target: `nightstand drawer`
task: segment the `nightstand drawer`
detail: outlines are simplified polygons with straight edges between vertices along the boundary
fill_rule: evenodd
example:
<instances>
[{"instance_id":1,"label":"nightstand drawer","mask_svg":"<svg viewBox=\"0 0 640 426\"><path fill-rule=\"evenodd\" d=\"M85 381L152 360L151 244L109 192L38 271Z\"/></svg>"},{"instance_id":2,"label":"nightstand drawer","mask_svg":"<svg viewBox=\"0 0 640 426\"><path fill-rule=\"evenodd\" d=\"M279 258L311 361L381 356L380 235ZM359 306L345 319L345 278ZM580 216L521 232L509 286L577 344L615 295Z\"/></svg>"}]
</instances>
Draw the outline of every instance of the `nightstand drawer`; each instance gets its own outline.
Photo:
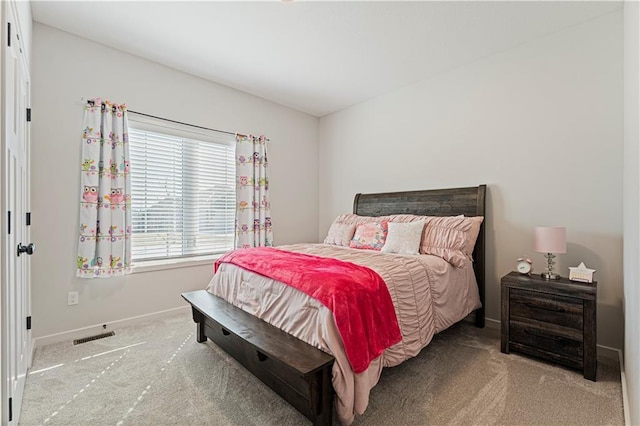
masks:
<instances>
[{"instance_id":1,"label":"nightstand drawer","mask_svg":"<svg viewBox=\"0 0 640 426\"><path fill-rule=\"evenodd\" d=\"M550 352L540 349L534 347L512 342L511 346L514 351L537 357L573 368L581 369L585 368L583 358L570 357L565 354L553 352Z\"/></svg>"},{"instance_id":2,"label":"nightstand drawer","mask_svg":"<svg viewBox=\"0 0 640 426\"><path fill-rule=\"evenodd\" d=\"M510 341L535 348L544 351L555 354L561 354L567 357L582 360L583 354L583 344L582 331L575 329L529 319L518 319L512 318L509 325L509 329Z\"/></svg>"},{"instance_id":3,"label":"nightstand drawer","mask_svg":"<svg viewBox=\"0 0 640 426\"><path fill-rule=\"evenodd\" d=\"M581 330L583 329L583 304L581 299L567 297L556 295L544 294L517 289L511 289L509 301L510 305L510 313L512 317L530 318L534 318L539 321L550 323Z\"/></svg>"}]
</instances>

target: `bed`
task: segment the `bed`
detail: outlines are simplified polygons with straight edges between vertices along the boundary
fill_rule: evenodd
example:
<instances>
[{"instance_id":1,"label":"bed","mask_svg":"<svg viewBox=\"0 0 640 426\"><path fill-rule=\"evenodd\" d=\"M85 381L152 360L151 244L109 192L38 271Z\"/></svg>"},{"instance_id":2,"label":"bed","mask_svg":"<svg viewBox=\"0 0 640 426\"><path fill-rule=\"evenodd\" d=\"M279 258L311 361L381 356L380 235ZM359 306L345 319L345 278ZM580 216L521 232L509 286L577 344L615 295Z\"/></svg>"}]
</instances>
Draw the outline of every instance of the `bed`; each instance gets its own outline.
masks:
<instances>
[{"instance_id":1,"label":"bed","mask_svg":"<svg viewBox=\"0 0 640 426\"><path fill-rule=\"evenodd\" d=\"M251 272L235 265L222 263L207 289L209 297L226 310L238 308L252 315L234 321L235 325L254 324L257 317L284 331L271 329L231 332L224 316L219 308L208 307L191 297L184 297L192 304L200 342L209 338L222 347L316 424L329 424L333 416L329 412L334 390L336 398L335 405L339 421L344 424L352 423L355 415L365 412L370 391L379 379L382 368L394 366L418 354L436 334L475 310L475 325L484 327L484 294L485 232L482 220L473 252L473 259L455 268L438 256L396 256L323 244L286 246L287 251L343 260L370 267L385 280L398 315L398 323L402 332L402 340L368 363L366 369L355 373L351 366L331 312L318 301L281 282ZM360 216L377 217L395 215L484 217L486 185L475 187L372 194L356 194L352 213ZM286 355L273 349L265 356L265 343L256 339L255 334L266 334L272 341L280 339L280 333L305 341L302 357L316 360L301 388L297 376L304 374L294 365L297 361L285 361ZM275 387L269 381L266 364L250 361L245 363L246 353L257 353L260 361L273 357L276 362L270 368L281 366L284 372ZM239 351L236 356L216 332L217 327L226 335L233 334L249 349ZM406 284L397 285L388 269L412 281L410 292ZM411 309L397 307L409 303ZM323 353L331 354L331 358L322 358ZM300 394L306 395L301 403ZM469 297L457 297L469 293Z\"/></svg>"}]
</instances>

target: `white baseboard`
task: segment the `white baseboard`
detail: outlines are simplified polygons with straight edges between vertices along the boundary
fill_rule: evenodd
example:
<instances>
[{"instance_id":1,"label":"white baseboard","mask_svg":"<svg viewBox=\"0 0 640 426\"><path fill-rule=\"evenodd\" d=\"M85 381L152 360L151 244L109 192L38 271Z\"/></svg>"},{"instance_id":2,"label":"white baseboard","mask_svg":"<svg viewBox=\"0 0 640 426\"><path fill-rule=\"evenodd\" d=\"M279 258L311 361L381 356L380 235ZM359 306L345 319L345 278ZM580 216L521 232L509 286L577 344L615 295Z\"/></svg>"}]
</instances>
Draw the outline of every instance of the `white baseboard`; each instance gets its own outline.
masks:
<instances>
[{"instance_id":1,"label":"white baseboard","mask_svg":"<svg viewBox=\"0 0 640 426\"><path fill-rule=\"evenodd\" d=\"M597 357L602 357L616 361L619 360L621 351L622 350L602 345L597 345Z\"/></svg>"},{"instance_id":2,"label":"white baseboard","mask_svg":"<svg viewBox=\"0 0 640 426\"><path fill-rule=\"evenodd\" d=\"M485 325L487 328L500 330L501 324L502 323L498 320L493 319L485 317Z\"/></svg>"},{"instance_id":3,"label":"white baseboard","mask_svg":"<svg viewBox=\"0 0 640 426\"><path fill-rule=\"evenodd\" d=\"M625 425L631 425L627 387L626 375L625 372L623 354L621 350L618 350L619 361L621 378L621 382L623 403L623 408L625 423Z\"/></svg>"},{"instance_id":4,"label":"white baseboard","mask_svg":"<svg viewBox=\"0 0 640 426\"><path fill-rule=\"evenodd\" d=\"M112 321L81 328L40 337L33 339L32 347L34 351L38 347L45 346L50 344L73 340L98 334L155 319L163 318L181 314L186 314L190 309L190 305L166 310L138 316L119 320ZM106 323L106 328L102 326Z\"/></svg>"}]
</instances>

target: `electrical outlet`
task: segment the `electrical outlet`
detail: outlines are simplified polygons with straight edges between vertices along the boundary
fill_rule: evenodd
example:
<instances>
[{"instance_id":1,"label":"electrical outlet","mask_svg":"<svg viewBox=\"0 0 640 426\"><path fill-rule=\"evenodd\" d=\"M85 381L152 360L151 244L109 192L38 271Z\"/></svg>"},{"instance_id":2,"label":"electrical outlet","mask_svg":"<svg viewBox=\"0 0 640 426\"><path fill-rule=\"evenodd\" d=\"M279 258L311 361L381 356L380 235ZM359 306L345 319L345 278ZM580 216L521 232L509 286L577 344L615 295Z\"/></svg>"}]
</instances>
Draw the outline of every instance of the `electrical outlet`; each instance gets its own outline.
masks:
<instances>
[{"instance_id":1,"label":"electrical outlet","mask_svg":"<svg viewBox=\"0 0 640 426\"><path fill-rule=\"evenodd\" d=\"M70 291L72 292L68 292L68 305L77 305L79 302L79 296L77 291Z\"/></svg>"}]
</instances>

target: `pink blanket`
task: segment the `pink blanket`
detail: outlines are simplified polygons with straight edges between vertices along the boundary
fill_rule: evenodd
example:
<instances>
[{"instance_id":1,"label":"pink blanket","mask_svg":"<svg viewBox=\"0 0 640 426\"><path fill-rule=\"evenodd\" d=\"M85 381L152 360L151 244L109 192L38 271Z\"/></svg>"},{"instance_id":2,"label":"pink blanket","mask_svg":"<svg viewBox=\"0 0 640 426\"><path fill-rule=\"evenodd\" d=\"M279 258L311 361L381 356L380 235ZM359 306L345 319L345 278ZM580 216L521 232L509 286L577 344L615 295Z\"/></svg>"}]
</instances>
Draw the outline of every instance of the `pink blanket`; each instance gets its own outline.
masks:
<instances>
[{"instance_id":1,"label":"pink blanket","mask_svg":"<svg viewBox=\"0 0 640 426\"><path fill-rule=\"evenodd\" d=\"M293 287L316 299L332 311L345 348L345 352L354 372L359 373L365 371L372 360L380 356L385 349L401 341L401 335L391 297L384 281L376 272L366 267L335 259L285 251L268 247L260 248L240 249L225 254L216 261L214 270L217 271L220 263L230 263L250 271L284 283Z\"/></svg>"}]
</instances>

